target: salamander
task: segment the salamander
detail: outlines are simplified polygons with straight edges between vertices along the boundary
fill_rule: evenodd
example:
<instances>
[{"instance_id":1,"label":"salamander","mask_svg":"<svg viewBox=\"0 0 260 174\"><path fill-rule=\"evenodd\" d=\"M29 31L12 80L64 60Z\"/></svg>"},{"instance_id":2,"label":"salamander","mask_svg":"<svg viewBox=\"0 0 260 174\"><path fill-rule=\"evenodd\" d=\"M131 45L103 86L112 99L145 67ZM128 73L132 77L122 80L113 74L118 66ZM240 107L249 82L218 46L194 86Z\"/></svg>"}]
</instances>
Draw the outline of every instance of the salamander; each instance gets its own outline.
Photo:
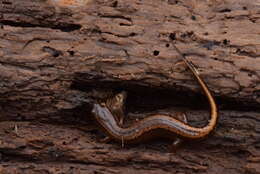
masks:
<instances>
[{"instance_id":1,"label":"salamander","mask_svg":"<svg viewBox=\"0 0 260 174\"><path fill-rule=\"evenodd\" d=\"M210 91L207 86L203 80L200 76L199 73L193 64L189 61L186 58L179 50L176 46L174 46L181 58L191 71L193 75L198 82L203 91L206 96L210 106L210 119L207 125L201 128L193 127L183 122L169 116L165 115L158 114L147 117L132 125L128 127L124 128L121 126L106 105L97 103L96 102L93 106L92 112L95 118L109 137L120 142L124 141L126 143L137 142L159 136L174 138L179 137L187 139L200 139L204 138L211 133L214 129L216 125L218 118L217 106L215 101Z\"/></svg>"}]
</instances>

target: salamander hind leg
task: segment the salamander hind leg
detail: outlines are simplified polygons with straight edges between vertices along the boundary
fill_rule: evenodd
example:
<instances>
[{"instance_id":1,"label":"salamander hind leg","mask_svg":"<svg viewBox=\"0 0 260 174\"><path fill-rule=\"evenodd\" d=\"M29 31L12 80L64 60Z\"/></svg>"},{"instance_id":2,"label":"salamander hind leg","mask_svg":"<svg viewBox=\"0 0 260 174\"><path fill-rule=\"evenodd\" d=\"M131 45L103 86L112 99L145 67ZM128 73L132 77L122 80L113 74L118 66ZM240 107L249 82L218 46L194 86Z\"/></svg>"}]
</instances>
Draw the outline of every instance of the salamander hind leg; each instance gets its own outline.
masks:
<instances>
[{"instance_id":1,"label":"salamander hind leg","mask_svg":"<svg viewBox=\"0 0 260 174\"><path fill-rule=\"evenodd\" d=\"M184 140L178 137L176 137L176 138L170 146L169 148L170 152L171 152L175 153L179 147L180 147ZM187 123L187 119L185 113L178 113L176 116L178 120L184 122L186 125Z\"/></svg>"},{"instance_id":2,"label":"salamander hind leg","mask_svg":"<svg viewBox=\"0 0 260 174\"><path fill-rule=\"evenodd\" d=\"M98 140L99 143L108 143L112 141L112 138L108 136L105 137Z\"/></svg>"}]
</instances>

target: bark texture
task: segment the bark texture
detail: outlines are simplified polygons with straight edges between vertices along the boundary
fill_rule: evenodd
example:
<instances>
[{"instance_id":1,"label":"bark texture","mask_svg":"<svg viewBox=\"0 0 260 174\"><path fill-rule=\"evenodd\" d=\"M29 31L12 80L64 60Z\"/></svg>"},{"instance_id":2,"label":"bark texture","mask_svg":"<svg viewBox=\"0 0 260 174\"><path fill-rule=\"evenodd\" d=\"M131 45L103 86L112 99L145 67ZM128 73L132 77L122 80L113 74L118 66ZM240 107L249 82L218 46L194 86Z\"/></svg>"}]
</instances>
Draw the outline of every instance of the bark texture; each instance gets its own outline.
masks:
<instances>
[{"instance_id":1,"label":"bark texture","mask_svg":"<svg viewBox=\"0 0 260 174\"><path fill-rule=\"evenodd\" d=\"M0 136L0 173L128 173L197 173L209 174L226 173L260 173L260 21L260 0L210 0L206 1L192 0L78 0L0 0ZM201 126L207 123L207 105L198 85L171 44L176 45L197 67L216 98L220 109L219 123L214 134L202 141L194 142L184 142L183 146L175 153L170 153L168 149L170 142L159 139L151 142L128 146L122 149L119 143L98 143L99 132L90 112L93 101L104 96L111 91L115 93L124 90L128 92L126 105L129 120L140 119L151 113L163 113L172 114L178 111L186 111L190 125Z\"/></svg>"}]
</instances>

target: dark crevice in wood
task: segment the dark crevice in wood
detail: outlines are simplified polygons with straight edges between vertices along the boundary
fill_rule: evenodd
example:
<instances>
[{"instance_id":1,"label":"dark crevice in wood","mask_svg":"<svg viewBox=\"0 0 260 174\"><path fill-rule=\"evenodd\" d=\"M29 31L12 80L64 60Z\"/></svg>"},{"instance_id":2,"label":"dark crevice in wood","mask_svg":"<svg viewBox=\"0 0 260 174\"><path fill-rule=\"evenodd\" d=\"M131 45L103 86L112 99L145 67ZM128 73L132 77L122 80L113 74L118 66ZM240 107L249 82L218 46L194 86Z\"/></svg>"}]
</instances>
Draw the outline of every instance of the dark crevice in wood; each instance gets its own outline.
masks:
<instances>
[{"instance_id":1,"label":"dark crevice in wood","mask_svg":"<svg viewBox=\"0 0 260 174\"><path fill-rule=\"evenodd\" d=\"M226 8L224 9L223 9L218 12L223 13L231 12L231 9Z\"/></svg>"},{"instance_id":2,"label":"dark crevice in wood","mask_svg":"<svg viewBox=\"0 0 260 174\"><path fill-rule=\"evenodd\" d=\"M46 46L45 46L41 49L45 52L48 52L50 54L54 57L58 57L58 56L62 55L62 52L53 48Z\"/></svg>"},{"instance_id":3,"label":"dark crevice in wood","mask_svg":"<svg viewBox=\"0 0 260 174\"><path fill-rule=\"evenodd\" d=\"M64 32L71 32L77 30L79 30L82 26L78 24L68 24L66 23L53 26L42 25L38 24L34 24L23 22L19 22L8 20L1 20L0 22L4 25L6 25L16 27L42 27L47 28L56 29L60 30Z\"/></svg>"},{"instance_id":4,"label":"dark crevice in wood","mask_svg":"<svg viewBox=\"0 0 260 174\"><path fill-rule=\"evenodd\" d=\"M33 159L32 156L28 155L23 155L16 152L17 151L19 151L19 149L13 150L4 149L0 149L0 151L2 154L2 162L9 162L14 160L14 158L16 162L39 162L39 160L34 157Z\"/></svg>"},{"instance_id":5,"label":"dark crevice in wood","mask_svg":"<svg viewBox=\"0 0 260 174\"><path fill-rule=\"evenodd\" d=\"M161 87L155 87L141 86L137 84L129 82L126 84L119 82L99 82L98 81L94 84L90 85L84 82L76 81L75 80L70 89L74 89L82 91L90 91L94 89L100 89L109 91L113 91L114 94L123 91L123 90L128 92L126 105L130 112L139 111L145 112L150 111L155 111L161 109L172 107L176 107L187 108L198 110L202 109L206 110L210 108L209 107L206 97L202 93L202 91L198 93L192 92L187 89L179 87L172 89ZM216 102L220 110L226 110L249 111L260 111L258 103L253 102L245 100L246 101L236 101L235 99L215 96Z\"/></svg>"},{"instance_id":6,"label":"dark crevice in wood","mask_svg":"<svg viewBox=\"0 0 260 174\"><path fill-rule=\"evenodd\" d=\"M128 21L131 22L132 22L132 19L131 18L119 15L106 15L100 14L100 17L107 18L119 19L123 19Z\"/></svg>"}]
</instances>

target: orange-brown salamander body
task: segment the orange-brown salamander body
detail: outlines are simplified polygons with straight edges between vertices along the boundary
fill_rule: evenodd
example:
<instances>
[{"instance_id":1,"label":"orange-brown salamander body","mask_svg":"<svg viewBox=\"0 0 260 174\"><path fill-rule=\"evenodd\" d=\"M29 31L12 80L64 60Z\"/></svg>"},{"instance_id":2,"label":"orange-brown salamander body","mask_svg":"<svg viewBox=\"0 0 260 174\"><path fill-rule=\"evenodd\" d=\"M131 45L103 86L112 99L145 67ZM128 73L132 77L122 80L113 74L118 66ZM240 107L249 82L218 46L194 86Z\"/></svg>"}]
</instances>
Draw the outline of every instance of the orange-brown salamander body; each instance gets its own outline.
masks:
<instances>
[{"instance_id":1,"label":"orange-brown salamander body","mask_svg":"<svg viewBox=\"0 0 260 174\"><path fill-rule=\"evenodd\" d=\"M139 141L144 139L148 139L153 138L150 136L158 136L171 135L173 138L177 136L182 137L188 139L200 139L205 137L214 129L217 122L218 115L217 111L217 107L213 97L210 92L208 88L204 82L200 77L198 72L191 62L188 61L180 52L176 47L177 52L181 55L183 60L187 65L197 80L207 98L210 105L210 119L208 123L205 127L199 128L193 127L169 116L163 115L153 115L146 118L136 123L131 126L126 128L122 128L116 120L110 111L107 107L100 104L94 104L92 111L96 119L110 138L114 139L121 142L122 140L127 143L128 142L134 142Z\"/></svg>"}]
</instances>

